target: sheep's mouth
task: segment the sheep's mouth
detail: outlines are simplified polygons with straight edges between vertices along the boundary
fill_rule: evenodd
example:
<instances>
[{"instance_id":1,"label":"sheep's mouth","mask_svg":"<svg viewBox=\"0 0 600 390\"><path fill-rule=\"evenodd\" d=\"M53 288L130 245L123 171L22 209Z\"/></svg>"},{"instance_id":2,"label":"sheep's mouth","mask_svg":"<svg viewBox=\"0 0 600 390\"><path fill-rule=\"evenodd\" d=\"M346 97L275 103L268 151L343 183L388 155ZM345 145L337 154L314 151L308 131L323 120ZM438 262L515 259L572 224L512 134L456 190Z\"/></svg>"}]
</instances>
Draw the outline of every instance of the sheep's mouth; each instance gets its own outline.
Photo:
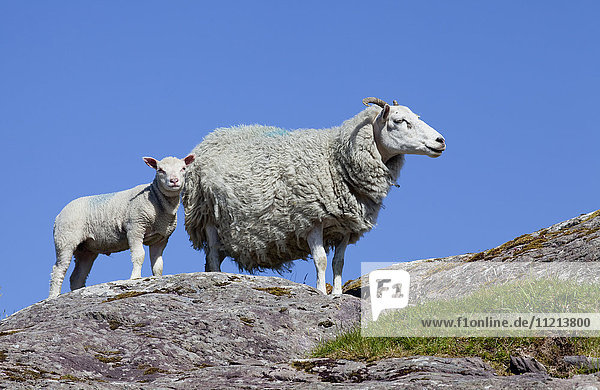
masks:
<instances>
[{"instance_id":1,"label":"sheep's mouth","mask_svg":"<svg viewBox=\"0 0 600 390\"><path fill-rule=\"evenodd\" d=\"M426 145L427 148L431 151L437 154L442 154L445 149L437 149L430 147Z\"/></svg>"}]
</instances>

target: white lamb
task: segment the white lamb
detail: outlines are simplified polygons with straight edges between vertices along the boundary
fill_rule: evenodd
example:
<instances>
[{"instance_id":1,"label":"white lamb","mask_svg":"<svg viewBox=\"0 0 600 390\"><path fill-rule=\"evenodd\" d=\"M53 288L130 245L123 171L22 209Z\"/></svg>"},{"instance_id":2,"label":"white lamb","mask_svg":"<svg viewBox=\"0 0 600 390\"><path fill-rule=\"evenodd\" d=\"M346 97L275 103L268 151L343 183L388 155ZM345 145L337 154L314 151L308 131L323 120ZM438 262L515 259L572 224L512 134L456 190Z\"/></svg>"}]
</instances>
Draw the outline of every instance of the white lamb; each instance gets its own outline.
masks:
<instances>
[{"instance_id":1,"label":"white lamb","mask_svg":"<svg viewBox=\"0 0 600 390\"><path fill-rule=\"evenodd\" d=\"M418 154L439 157L446 148L445 139L409 109L394 102L392 106L377 98L366 98L364 104L374 104L339 126L328 129L310 129L291 131L258 125L218 129L207 136L193 151L198 158L185 175L187 184L182 197L185 213L185 226L194 247L206 249L206 271L219 271L224 257L229 256L243 269L251 271L269 268L283 269L296 259L314 258L317 274L317 288L325 293L326 250L335 248L333 259L333 294L342 294L341 276L346 246L354 243L374 226L384 199L397 178L406 154Z\"/></svg>"},{"instance_id":2,"label":"white lamb","mask_svg":"<svg viewBox=\"0 0 600 390\"><path fill-rule=\"evenodd\" d=\"M140 278L144 255L143 245L148 245L153 275L158 276L162 275L163 267L162 253L170 236L176 228L176 214L180 201L179 196L184 184L184 174L186 167L194 161L195 156L191 154L183 159L167 157L159 161L151 157L143 157L146 164L157 171L153 183L140 185L128 190L107 194L83 197L73 200L56 217L54 225L54 237L56 253L56 263L52 269L49 297L53 298L60 294L62 284L73 255L75 259L75 268L70 278L70 289L74 290L84 287L87 277L98 254L109 254L130 249L133 268L130 279Z\"/></svg>"}]
</instances>

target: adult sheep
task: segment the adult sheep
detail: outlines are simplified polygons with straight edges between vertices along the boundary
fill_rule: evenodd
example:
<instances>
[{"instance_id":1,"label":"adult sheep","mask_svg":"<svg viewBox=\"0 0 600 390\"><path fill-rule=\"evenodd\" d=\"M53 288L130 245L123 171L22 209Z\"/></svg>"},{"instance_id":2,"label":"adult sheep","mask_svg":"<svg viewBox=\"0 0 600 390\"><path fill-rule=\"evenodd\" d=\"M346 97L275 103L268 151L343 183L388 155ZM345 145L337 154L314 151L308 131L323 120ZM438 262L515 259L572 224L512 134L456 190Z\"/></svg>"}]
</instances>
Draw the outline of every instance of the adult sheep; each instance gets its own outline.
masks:
<instances>
[{"instance_id":1,"label":"adult sheep","mask_svg":"<svg viewBox=\"0 0 600 390\"><path fill-rule=\"evenodd\" d=\"M377 98L367 98L362 101L368 107L338 127L327 129L307 129L292 131L257 125L216 129L192 150L197 157L186 173L186 186L182 198L185 211L185 226L193 246L206 251L206 271L219 271L224 258L229 255L243 270L286 269L294 259L305 259L311 255L315 263L317 275L317 289L325 293L326 252L335 247L333 259L333 294L342 294L341 277L346 246L355 242L375 225L383 200L399 175L406 154L418 154L439 157L446 147L444 138L409 109L394 102L392 106Z\"/></svg>"}]
</instances>

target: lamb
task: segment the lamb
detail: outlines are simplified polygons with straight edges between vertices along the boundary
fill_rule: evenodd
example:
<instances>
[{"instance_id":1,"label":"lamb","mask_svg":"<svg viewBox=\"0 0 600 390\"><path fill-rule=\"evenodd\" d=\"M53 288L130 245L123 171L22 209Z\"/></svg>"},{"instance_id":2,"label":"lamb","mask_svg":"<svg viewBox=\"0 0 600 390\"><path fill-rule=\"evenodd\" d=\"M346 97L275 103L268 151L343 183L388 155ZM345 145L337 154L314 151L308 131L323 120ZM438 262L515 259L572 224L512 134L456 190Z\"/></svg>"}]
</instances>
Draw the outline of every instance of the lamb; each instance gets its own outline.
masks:
<instances>
[{"instance_id":1,"label":"lamb","mask_svg":"<svg viewBox=\"0 0 600 390\"><path fill-rule=\"evenodd\" d=\"M130 249L133 268L130 279L141 278L141 269L144 259L144 245L148 245L153 275L161 277L163 269L162 253L170 236L176 228L176 214L180 201L179 196L184 184L184 171L196 158L191 154L182 160L174 157L167 157L159 161L151 157L143 157L145 163L157 171L153 183L144 184L119 192L78 198L67 204L55 219L54 228L54 238L56 253L56 261L51 274L49 298L54 298L60 294L62 284L73 255L75 259L75 267L70 279L70 290L82 288L98 254L109 254Z\"/></svg>"},{"instance_id":2,"label":"lamb","mask_svg":"<svg viewBox=\"0 0 600 390\"><path fill-rule=\"evenodd\" d=\"M186 173L186 188L181 196L185 211L185 226L194 248L206 250L206 271L220 271L220 265L226 256L231 257L242 270L252 271L268 269L282 270L288 268L293 260L312 257L316 267L318 291L326 293L325 276L328 250L335 248L333 259L333 294L341 294L344 253L348 244L356 243L362 235L373 228L383 201L392 185L396 182L406 154L418 154L439 157L446 147L444 138L409 109L395 102L391 106L378 98L364 98L363 103L368 107L338 127L327 129L307 129L292 131L256 125L216 129L192 150L198 159Z\"/></svg>"}]
</instances>

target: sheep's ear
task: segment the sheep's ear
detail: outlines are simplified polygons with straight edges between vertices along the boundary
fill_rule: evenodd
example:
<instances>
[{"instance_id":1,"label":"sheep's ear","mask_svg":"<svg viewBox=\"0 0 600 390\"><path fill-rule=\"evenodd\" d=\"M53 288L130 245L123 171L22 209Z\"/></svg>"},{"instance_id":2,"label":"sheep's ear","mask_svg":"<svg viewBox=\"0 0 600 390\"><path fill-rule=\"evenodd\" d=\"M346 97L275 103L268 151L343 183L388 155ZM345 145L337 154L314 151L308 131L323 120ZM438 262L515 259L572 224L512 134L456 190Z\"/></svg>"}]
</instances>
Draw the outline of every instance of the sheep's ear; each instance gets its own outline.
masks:
<instances>
[{"instance_id":1,"label":"sheep's ear","mask_svg":"<svg viewBox=\"0 0 600 390\"><path fill-rule=\"evenodd\" d=\"M190 154L184 158L184 161L186 166L191 164L195 159L195 155L194 154Z\"/></svg>"},{"instance_id":2,"label":"sheep's ear","mask_svg":"<svg viewBox=\"0 0 600 390\"><path fill-rule=\"evenodd\" d=\"M377 119L378 121L387 122L388 119L390 114L390 106L387 104L385 104Z\"/></svg>"},{"instance_id":3,"label":"sheep's ear","mask_svg":"<svg viewBox=\"0 0 600 390\"><path fill-rule=\"evenodd\" d=\"M150 167L154 169L157 169L157 160L151 157L143 157L144 162Z\"/></svg>"},{"instance_id":4,"label":"sheep's ear","mask_svg":"<svg viewBox=\"0 0 600 390\"><path fill-rule=\"evenodd\" d=\"M390 111L390 106L387 104L386 104L382 111L382 116L385 121L387 121L389 117Z\"/></svg>"}]
</instances>

